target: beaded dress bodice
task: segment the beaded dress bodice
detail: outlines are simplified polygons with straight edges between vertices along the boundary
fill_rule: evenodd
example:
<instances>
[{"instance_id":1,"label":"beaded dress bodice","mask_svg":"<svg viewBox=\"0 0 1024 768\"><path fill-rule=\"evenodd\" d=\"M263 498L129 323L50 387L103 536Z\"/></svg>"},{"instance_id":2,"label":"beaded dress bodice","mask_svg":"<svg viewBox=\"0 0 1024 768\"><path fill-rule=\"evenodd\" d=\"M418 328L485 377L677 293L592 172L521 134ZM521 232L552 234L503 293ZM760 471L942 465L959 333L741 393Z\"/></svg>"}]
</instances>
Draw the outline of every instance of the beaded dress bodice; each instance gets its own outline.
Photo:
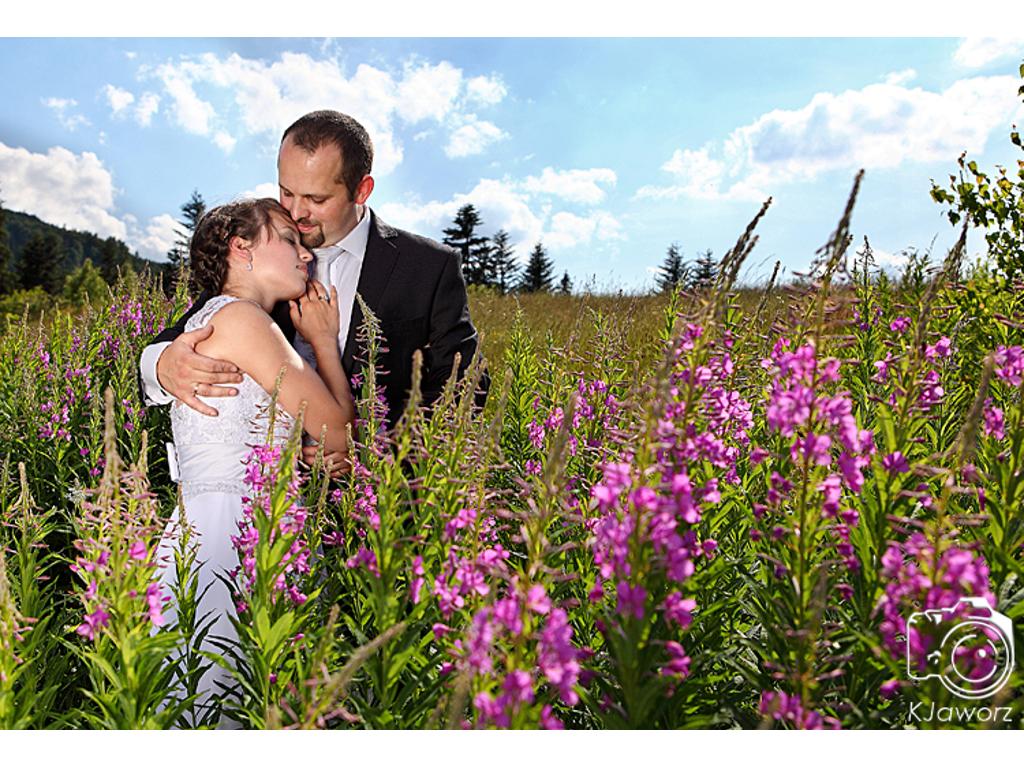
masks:
<instances>
[{"instance_id":1,"label":"beaded dress bodice","mask_svg":"<svg viewBox=\"0 0 1024 768\"><path fill-rule=\"evenodd\" d=\"M171 405L171 420L174 443L168 446L172 475L181 482L183 496L188 497L202 492L218 491L245 494L244 460L254 445L285 443L294 425L294 419L278 405L275 412L273 434L269 435L271 396L252 378L243 372L241 382L233 385L238 391L237 397L199 398L219 411L218 417L205 416L177 400ZM212 298L186 322L185 331L192 331L204 327L218 310L233 302L243 300L233 296L219 295Z\"/></svg>"}]
</instances>

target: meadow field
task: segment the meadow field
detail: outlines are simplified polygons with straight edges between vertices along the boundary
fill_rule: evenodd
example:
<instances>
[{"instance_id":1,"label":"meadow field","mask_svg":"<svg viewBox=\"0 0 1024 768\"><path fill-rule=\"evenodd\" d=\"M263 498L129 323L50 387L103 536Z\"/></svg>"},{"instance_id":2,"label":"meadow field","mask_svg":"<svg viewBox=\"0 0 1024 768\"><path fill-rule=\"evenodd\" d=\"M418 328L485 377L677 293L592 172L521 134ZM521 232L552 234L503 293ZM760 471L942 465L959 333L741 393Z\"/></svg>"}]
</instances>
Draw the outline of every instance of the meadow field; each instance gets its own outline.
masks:
<instances>
[{"instance_id":1,"label":"meadow field","mask_svg":"<svg viewBox=\"0 0 1024 768\"><path fill-rule=\"evenodd\" d=\"M354 470L339 482L295 466L296 447L254 447L247 476L253 492L236 544L240 567L232 575L241 641L231 654L241 693L224 701L224 714L248 728L1020 728L1024 711L1024 683L1012 651L1024 641L1024 488L1024 337L1021 286L964 259L964 243L891 276L874 267L869 246L850 242L848 210L800 283L738 287L735 281L756 241L756 219L724 258L712 290L640 296L470 294L492 387L482 414L471 406L482 361L428 413L411 407L394 433L383 431L372 364L361 378ZM189 303L144 279L125 281L87 310L7 317L0 342L0 728L155 728L208 726L192 704L202 665L227 662L195 652L204 629L193 584L164 595L154 580L156 542L177 499L163 448L170 435L167 410L143 408L135 378L138 352ZM194 556L186 530L176 555L183 574ZM383 342L370 324L363 329L370 363ZM1012 630L985 619L990 608L1011 619ZM165 620L170 600L180 620Z\"/></svg>"}]
</instances>

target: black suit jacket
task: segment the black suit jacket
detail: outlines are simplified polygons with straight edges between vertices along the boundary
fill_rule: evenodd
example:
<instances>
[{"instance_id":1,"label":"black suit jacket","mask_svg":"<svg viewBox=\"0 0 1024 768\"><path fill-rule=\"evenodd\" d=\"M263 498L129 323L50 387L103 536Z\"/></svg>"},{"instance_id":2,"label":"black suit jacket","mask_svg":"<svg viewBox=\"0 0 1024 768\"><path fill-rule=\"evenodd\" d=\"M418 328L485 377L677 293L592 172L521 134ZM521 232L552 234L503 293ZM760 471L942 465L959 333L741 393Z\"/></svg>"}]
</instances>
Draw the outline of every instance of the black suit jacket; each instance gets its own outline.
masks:
<instances>
[{"instance_id":1,"label":"black suit jacket","mask_svg":"<svg viewBox=\"0 0 1024 768\"><path fill-rule=\"evenodd\" d=\"M390 227L369 210L371 218L366 250L356 291L379 319L387 350L381 354L378 365L386 371L379 377L387 402L389 424L394 425L402 413L411 387L412 357L416 349L422 350L424 363L421 389L424 403L428 405L438 398L452 370L456 353L461 353L460 377L472 359L478 346L478 335L470 319L466 290L457 252L432 240ZM345 347L342 351L342 364L349 376L359 373L364 365L355 339L364 317L359 304L355 301ZM185 323L211 296L203 293L177 324L164 330L152 343L172 341L184 331ZM275 305L272 315L290 341L295 334L286 302ZM489 382L485 373L477 402L482 405Z\"/></svg>"}]
</instances>

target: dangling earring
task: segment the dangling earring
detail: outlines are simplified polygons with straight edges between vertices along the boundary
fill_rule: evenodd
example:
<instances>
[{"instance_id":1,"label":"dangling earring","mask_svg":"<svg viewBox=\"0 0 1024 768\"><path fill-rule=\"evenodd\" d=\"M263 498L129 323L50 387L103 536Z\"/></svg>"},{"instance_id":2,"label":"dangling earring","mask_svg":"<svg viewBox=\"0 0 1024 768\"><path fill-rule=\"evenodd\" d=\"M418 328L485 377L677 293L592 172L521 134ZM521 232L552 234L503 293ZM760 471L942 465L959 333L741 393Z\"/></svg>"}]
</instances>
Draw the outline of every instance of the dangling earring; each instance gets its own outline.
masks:
<instances>
[{"instance_id":1,"label":"dangling earring","mask_svg":"<svg viewBox=\"0 0 1024 768\"><path fill-rule=\"evenodd\" d=\"M250 253L246 269L248 271L252 271L253 269L252 256Z\"/></svg>"}]
</instances>

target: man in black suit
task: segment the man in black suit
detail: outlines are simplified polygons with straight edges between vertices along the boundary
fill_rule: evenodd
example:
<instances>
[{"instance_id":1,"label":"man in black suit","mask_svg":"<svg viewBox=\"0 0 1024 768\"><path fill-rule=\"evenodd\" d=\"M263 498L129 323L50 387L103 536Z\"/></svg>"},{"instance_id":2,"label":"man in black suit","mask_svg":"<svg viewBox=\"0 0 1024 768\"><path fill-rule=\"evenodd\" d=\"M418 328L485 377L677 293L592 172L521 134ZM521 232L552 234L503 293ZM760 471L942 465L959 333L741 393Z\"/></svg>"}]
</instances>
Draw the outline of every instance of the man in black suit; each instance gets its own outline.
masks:
<instances>
[{"instance_id":1,"label":"man in black suit","mask_svg":"<svg viewBox=\"0 0 1024 768\"><path fill-rule=\"evenodd\" d=\"M351 117L334 111L318 111L303 116L284 132L278 158L280 200L297 224L304 245L315 254L310 275L328 287L337 286L341 324L339 339L344 367L351 377L358 371L356 335L364 316L354 299L356 291L380 320L387 348L378 363L386 372L380 380L386 394L388 423L395 425L403 409L411 386L412 357L416 348L423 351L422 391L424 404L436 400L451 372L456 354L461 354L460 377L477 349L478 337L470 318L465 285L457 252L428 239L386 225L366 204L375 184L371 174L373 148L366 130ZM166 329L145 350L139 363L145 397L150 404L165 404L177 399L200 412L214 417L218 412L197 398L236 395L238 391L228 385L242 381L236 366L195 353L195 346L210 334L212 326L185 334L185 321L211 297L203 294L173 328ZM303 339L295 335L285 303L275 308L273 317L304 358L314 360ZM304 449L308 461L315 453L315 446Z\"/></svg>"}]
</instances>

